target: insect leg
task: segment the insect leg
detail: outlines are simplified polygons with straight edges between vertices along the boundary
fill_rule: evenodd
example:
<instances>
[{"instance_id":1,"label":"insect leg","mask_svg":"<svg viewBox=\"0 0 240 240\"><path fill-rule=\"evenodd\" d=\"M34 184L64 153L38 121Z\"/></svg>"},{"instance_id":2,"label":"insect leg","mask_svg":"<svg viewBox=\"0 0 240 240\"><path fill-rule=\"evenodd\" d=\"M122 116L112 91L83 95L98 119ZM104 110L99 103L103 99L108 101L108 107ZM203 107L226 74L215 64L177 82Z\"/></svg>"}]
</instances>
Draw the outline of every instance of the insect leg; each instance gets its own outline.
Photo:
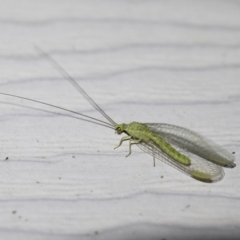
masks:
<instances>
[{"instance_id":1,"label":"insect leg","mask_svg":"<svg viewBox=\"0 0 240 240\"><path fill-rule=\"evenodd\" d=\"M141 140L137 139L139 140L134 139L130 139L129 142L129 154L125 156L128 157L131 153L131 145L133 144L137 144L141 142Z\"/></svg>"},{"instance_id":2,"label":"insect leg","mask_svg":"<svg viewBox=\"0 0 240 240\"><path fill-rule=\"evenodd\" d=\"M152 147L153 155L153 165L155 168L155 155L154 146Z\"/></svg>"},{"instance_id":3,"label":"insect leg","mask_svg":"<svg viewBox=\"0 0 240 240\"><path fill-rule=\"evenodd\" d=\"M125 136L121 138L119 145L114 148L115 149L121 146L122 142L126 140L130 140L131 138L131 136Z\"/></svg>"}]
</instances>

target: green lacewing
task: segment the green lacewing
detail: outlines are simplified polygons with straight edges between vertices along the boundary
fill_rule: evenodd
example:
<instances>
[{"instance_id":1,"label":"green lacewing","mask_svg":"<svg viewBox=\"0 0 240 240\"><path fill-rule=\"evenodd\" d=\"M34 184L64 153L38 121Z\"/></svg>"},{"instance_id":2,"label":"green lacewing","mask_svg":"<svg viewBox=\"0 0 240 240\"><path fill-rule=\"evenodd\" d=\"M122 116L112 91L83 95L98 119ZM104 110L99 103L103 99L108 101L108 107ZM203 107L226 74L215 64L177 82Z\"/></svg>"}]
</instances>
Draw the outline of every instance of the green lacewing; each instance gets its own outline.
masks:
<instances>
[{"instance_id":1,"label":"green lacewing","mask_svg":"<svg viewBox=\"0 0 240 240\"><path fill-rule=\"evenodd\" d=\"M125 133L127 136L122 137L117 147L116 148L120 147L123 141L129 141L129 152L128 157L131 153L131 148L132 144L136 144L139 148L153 157L154 165L155 167L155 159L158 159L173 167L191 177L200 181L210 183L220 181L224 176L224 172L222 167L231 168L236 167L234 155L230 153L212 141L201 135L195 132L185 128L173 125L162 123L143 123L135 122L118 124L111 119L102 109L65 70L47 53L42 50L38 47L35 48L43 55L43 57L51 63L65 79L69 81L97 111L99 111L108 122L103 121L74 111L43 102L23 97L5 93L0 93L0 94L23 99L46 105L66 111L83 116L84 117L100 123L104 126L111 128L119 134Z\"/></svg>"}]
</instances>

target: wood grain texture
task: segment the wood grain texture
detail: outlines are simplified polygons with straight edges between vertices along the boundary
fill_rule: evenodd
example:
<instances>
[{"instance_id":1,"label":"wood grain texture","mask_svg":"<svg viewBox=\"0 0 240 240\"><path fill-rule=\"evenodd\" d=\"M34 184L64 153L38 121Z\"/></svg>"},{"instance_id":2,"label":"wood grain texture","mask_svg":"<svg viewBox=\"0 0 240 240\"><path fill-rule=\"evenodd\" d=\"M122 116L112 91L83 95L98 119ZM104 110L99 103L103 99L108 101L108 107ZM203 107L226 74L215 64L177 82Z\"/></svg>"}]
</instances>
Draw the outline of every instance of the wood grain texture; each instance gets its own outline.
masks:
<instances>
[{"instance_id":1,"label":"wood grain texture","mask_svg":"<svg viewBox=\"0 0 240 240\"><path fill-rule=\"evenodd\" d=\"M57 105L99 118L101 117L72 86L57 73L34 49L35 44L46 50L67 70L90 95L116 122L164 122L186 127L199 132L235 153L237 168L225 170L226 176L220 183L206 184L193 180L161 162L153 169L152 158L134 146L132 156L125 158L129 148L125 143L121 148L114 150L120 139L112 130L80 120L78 116L33 103L0 95L0 239L130 239L231 239L240 239L240 183L239 179L240 123L240 7L239 1L164 1L148 0L112 1L42 0L37 1L21 0L0 1L0 92L15 94Z\"/></svg>"}]
</instances>

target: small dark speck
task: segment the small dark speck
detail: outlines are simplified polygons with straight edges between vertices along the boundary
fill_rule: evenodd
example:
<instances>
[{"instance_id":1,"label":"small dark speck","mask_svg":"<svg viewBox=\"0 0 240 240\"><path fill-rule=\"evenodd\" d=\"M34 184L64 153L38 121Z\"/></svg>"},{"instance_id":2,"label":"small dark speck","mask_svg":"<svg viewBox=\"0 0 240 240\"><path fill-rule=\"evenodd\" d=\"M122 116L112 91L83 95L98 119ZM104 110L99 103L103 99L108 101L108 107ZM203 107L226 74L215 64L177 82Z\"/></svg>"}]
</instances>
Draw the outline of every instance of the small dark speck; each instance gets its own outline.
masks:
<instances>
[{"instance_id":1,"label":"small dark speck","mask_svg":"<svg viewBox=\"0 0 240 240\"><path fill-rule=\"evenodd\" d=\"M183 211L184 211L189 208L190 208L190 205L189 204L185 206L182 210Z\"/></svg>"},{"instance_id":2,"label":"small dark speck","mask_svg":"<svg viewBox=\"0 0 240 240\"><path fill-rule=\"evenodd\" d=\"M162 238L161 240L168 240L166 238Z\"/></svg>"},{"instance_id":3,"label":"small dark speck","mask_svg":"<svg viewBox=\"0 0 240 240\"><path fill-rule=\"evenodd\" d=\"M95 231L94 234L97 235L100 233L97 231Z\"/></svg>"},{"instance_id":4,"label":"small dark speck","mask_svg":"<svg viewBox=\"0 0 240 240\"><path fill-rule=\"evenodd\" d=\"M72 156L72 158L75 158L75 156Z\"/></svg>"},{"instance_id":5,"label":"small dark speck","mask_svg":"<svg viewBox=\"0 0 240 240\"><path fill-rule=\"evenodd\" d=\"M232 154L235 154L235 152L232 152Z\"/></svg>"},{"instance_id":6,"label":"small dark speck","mask_svg":"<svg viewBox=\"0 0 240 240\"><path fill-rule=\"evenodd\" d=\"M6 157L5 160L6 161L10 158Z\"/></svg>"},{"instance_id":7,"label":"small dark speck","mask_svg":"<svg viewBox=\"0 0 240 240\"><path fill-rule=\"evenodd\" d=\"M38 180L36 183L39 184Z\"/></svg>"},{"instance_id":8,"label":"small dark speck","mask_svg":"<svg viewBox=\"0 0 240 240\"><path fill-rule=\"evenodd\" d=\"M11 212L13 213L11 214L16 214L17 211L15 210Z\"/></svg>"},{"instance_id":9,"label":"small dark speck","mask_svg":"<svg viewBox=\"0 0 240 240\"><path fill-rule=\"evenodd\" d=\"M164 178L163 174L161 177L162 178Z\"/></svg>"},{"instance_id":10,"label":"small dark speck","mask_svg":"<svg viewBox=\"0 0 240 240\"><path fill-rule=\"evenodd\" d=\"M61 179L61 177L58 178Z\"/></svg>"}]
</instances>

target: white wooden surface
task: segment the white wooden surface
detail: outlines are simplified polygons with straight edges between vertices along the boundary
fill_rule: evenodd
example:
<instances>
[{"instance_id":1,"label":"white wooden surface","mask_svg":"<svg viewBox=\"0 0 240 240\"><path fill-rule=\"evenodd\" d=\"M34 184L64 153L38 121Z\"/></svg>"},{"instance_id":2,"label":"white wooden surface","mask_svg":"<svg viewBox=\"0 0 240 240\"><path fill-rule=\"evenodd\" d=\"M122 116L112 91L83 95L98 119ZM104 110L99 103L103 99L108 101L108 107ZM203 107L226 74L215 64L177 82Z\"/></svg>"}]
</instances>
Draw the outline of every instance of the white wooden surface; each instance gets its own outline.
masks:
<instances>
[{"instance_id":1,"label":"white wooden surface","mask_svg":"<svg viewBox=\"0 0 240 240\"><path fill-rule=\"evenodd\" d=\"M44 60L35 51L33 45L37 44L51 54L116 122L164 122L182 126L198 131L236 154L236 169L226 169L225 179L215 184L205 184L194 180L158 161L156 168L152 167L152 158L134 146L132 155L125 159L128 149L126 142L121 148L114 150L120 139L112 130L80 120L76 116L44 106L0 95L0 239L192 239L240 239L240 183L239 179L240 125L240 7L239 1L158 1L154 0L122 1L31 0L15 1L0 1L0 91L27 97L54 104L103 119L70 84L65 80Z\"/></svg>"}]
</instances>

